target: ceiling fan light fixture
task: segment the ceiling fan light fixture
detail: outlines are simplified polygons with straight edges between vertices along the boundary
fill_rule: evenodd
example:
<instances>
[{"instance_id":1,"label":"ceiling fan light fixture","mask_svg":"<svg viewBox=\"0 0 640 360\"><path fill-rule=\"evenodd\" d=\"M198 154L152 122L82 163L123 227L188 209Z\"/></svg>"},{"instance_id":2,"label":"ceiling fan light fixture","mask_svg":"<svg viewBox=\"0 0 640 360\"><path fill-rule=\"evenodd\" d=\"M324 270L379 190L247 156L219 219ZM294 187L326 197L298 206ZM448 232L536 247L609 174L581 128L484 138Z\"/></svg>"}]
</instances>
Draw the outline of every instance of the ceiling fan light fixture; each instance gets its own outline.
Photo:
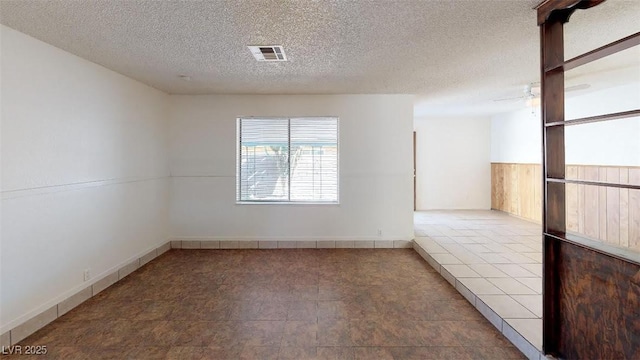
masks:
<instances>
[{"instance_id":1,"label":"ceiling fan light fixture","mask_svg":"<svg viewBox=\"0 0 640 360\"><path fill-rule=\"evenodd\" d=\"M532 97L527 99L526 100L526 106L529 107L535 107L540 106L541 100L540 102L540 97Z\"/></svg>"},{"instance_id":2,"label":"ceiling fan light fixture","mask_svg":"<svg viewBox=\"0 0 640 360\"><path fill-rule=\"evenodd\" d=\"M531 85L530 92L531 93L537 96L541 94L541 88L540 84L536 84L538 85Z\"/></svg>"}]
</instances>

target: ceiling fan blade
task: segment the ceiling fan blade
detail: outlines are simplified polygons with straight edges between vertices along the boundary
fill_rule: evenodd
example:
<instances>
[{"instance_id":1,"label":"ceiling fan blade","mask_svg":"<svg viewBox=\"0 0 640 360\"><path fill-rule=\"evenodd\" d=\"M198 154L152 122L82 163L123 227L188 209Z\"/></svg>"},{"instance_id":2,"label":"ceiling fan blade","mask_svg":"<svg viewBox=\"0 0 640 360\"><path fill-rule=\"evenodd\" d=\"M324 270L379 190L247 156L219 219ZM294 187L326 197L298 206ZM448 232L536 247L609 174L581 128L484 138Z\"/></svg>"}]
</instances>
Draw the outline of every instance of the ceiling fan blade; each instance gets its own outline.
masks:
<instances>
[{"instance_id":1,"label":"ceiling fan blade","mask_svg":"<svg viewBox=\"0 0 640 360\"><path fill-rule=\"evenodd\" d=\"M568 86L570 87L565 87L565 92L583 90L588 88L591 86L588 84L578 84L580 85Z\"/></svg>"},{"instance_id":2,"label":"ceiling fan blade","mask_svg":"<svg viewBox=\"0 0 640 360\"><path fill-rule=\"evenodd\" d=\"M540 97L540 88L539 83L533 83L529 84L525 91L525 95L514 97L502 98L492 100L495 102L515 102L515 101L531 99ZM565 87L565 92L583 90L588 88L592 85L586 84L580 84L576 85Z\"/></svg>"},{"instance_id":3,"label":"ceiling fan blade","mask_svg":"<svg viewBox=\"0 0 640 360\"><path fill-rule=\"evenodd\" d=\"M516 97L512 97L506 98L496 99L492 100L496 102L507 101L514 101L523 100L527 98L528 97L523 96L520 96Z\"/></svg>"}]
</instances>

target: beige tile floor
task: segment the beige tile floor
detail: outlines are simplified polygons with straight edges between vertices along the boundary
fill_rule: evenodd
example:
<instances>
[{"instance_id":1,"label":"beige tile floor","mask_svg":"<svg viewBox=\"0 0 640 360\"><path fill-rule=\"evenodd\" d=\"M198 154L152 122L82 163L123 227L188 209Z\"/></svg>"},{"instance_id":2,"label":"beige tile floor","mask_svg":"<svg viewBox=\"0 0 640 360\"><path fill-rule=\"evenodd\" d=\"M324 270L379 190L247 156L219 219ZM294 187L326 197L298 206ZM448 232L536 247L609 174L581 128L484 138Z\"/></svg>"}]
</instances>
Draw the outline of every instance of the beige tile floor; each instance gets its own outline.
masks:
<instances>
[{"instance_id":1,"label":"beige tile floor","mask_svg":"<svg viewBox=\"0 0 640 360\"><path fill-rule=\"evenodd\" d=\"M448 281L461 293L529 358L538 360L542 346L542 246L540 225L522 220L497 211L476 211L457 210L453 211L417 211L414 216L415 238L416 250Z\"/></svg>"}]
</instances>

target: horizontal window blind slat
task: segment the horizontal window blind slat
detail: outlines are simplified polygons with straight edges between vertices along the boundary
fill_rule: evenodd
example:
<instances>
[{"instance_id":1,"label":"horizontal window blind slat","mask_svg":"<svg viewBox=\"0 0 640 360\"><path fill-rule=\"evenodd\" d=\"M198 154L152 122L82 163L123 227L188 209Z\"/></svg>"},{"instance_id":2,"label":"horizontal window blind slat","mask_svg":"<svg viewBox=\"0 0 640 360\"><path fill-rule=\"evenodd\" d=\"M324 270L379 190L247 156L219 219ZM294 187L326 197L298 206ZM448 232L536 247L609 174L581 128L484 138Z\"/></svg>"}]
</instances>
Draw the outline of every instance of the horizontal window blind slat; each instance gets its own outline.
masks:
<instances>
[{"instance_id":1,"label":"horizontal window blind slat","mask_svg":"<svg viewBox=\"0 0 640 360\"><path fill-rule=\"evenodd\" d=\"M303 201L314 202L338 202L338 119L330 117L315 117L311 118L238 118L238 154L236 199L240 202L278 201L289 202Z\"/></svg>"}]
</instances>

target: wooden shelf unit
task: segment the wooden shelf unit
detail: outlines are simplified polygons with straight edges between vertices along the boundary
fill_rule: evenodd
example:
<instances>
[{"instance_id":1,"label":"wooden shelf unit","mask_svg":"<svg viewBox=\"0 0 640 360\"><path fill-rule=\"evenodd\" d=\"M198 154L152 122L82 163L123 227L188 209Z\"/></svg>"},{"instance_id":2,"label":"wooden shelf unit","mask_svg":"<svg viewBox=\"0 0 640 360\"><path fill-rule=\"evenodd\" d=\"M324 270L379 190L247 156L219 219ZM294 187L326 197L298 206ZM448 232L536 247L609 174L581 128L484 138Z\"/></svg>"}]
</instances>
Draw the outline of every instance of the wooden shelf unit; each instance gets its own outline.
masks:
<instances>
[{"instance_id":1,"label":"wooden shelf unit","mask_svg":"<svg viewBox=\"0 0 640 360\"><path fill-rule=\"evenodd\" d=\"M635 109L637 110L633 110L615 113L606 114L595 116L555 122L545 123L544 127L563 126L568 126L599 122L608 121L640 116L640 109Z\"/></svg>"},{"instance_id":2,"label":"wooden shelf unit","mask_svg":"<svg viewBox=\"0 0 640 360\"><path fill-rule=\"evenodd\" d=\"M640 359L640 276L640 254L571 234L567 234L566 223L566 184L576 184L613 187L640 191L640 186L594 181L566 179L565 168L565 126L579 125L640 116L640 109L565 121L564 72L627 49L640 44L640 32L629 36L568 60L564 61L564 24L576 10L592 8L605 0L545 0L536 7L540 29L541 53L541 106L543 141L543 160L542 164L543 188L543 351L556 357L571 359Z\"/></svg>"}]
</instances>

